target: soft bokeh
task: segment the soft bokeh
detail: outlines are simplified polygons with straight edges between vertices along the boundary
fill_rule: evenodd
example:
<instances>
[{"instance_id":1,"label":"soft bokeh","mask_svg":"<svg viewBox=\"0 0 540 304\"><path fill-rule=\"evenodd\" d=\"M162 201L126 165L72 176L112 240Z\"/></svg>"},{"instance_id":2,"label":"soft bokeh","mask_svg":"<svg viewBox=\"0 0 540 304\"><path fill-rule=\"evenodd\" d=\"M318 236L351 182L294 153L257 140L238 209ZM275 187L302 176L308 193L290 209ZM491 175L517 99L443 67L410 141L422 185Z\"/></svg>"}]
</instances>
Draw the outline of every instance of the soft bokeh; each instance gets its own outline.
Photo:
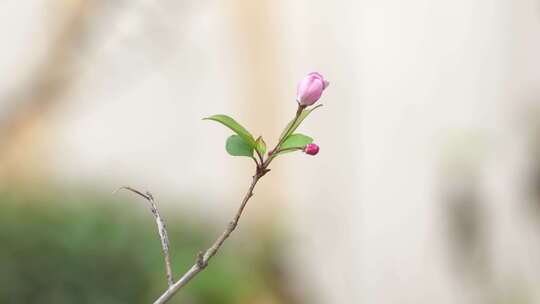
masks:
<instances>
[{"instance_id":1,"label":"soft bokeh","mask_svg":"<svg viewBox=\"0 0 540 304\"><path fill-rule=\"evenodd\" d=\"M310 72L319 72L332 83L319 102L326 104L303 123L300 132L313 137L322 150L315 157L293 152L272 163L272 172L261 181L238 228L206 270L170 302L212 304L441 303L531 304L540 302L540 58L540 2L535 0L410 0L310 1L128 0L5 0L0 3L0 297L0 303L148 303L167 287L158 238L147 203L129 192L112 192L123 184L155 193L170 231L174 269L177 278L227 225L248 185L254 166L250 159L229 157L223 149L229 130L200 118L219 113L231 115L271 146L294 113L297 82Z\"/></svg>"}]
</instances>

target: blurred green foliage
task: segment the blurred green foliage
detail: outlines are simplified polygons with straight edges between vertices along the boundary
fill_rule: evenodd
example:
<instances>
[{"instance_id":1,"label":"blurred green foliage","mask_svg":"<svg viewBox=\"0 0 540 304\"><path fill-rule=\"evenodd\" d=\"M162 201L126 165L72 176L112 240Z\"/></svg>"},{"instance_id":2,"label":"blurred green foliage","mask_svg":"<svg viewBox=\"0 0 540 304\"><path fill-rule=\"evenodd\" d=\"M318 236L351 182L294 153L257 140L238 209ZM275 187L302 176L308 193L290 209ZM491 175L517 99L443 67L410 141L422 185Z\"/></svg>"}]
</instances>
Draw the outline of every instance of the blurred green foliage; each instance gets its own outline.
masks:
<instances>
[{"instance_id":1,"label":"blurred green foliage","mask_svg":"<svg viewBox=\"0 0 540 304\"><path fill-rule=\"evenodd\" d=\"M67 197L40 194L34 195L15 193L3 193L0 200L0 303L98 303L102 304L117 303L150 303L165 290L166 282L161 249L153 218L144 200L131 194L119 196L125 201L113 201L89 195ZM210 267L191 282L170 303L213 304L223 304L244 302L264 287L267 274L266 257L241 256L230 250L222 250L212 262ZM216 236L200 229L208 227L164 214L170 237L173 269L177 278L194 263L196 252L208 247Z\"/></svg>"}]
</instances>

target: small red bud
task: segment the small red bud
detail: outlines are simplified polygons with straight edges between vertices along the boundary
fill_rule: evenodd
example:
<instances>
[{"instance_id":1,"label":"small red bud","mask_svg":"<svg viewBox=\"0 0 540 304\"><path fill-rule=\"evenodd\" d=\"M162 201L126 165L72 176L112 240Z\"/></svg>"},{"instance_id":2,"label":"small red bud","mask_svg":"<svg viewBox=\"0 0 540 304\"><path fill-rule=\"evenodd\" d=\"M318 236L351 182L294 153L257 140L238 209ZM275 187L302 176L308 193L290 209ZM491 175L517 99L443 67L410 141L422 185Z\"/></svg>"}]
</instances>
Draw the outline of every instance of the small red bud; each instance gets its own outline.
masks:
<instances>
[{"instance_id":1,"label":"small red bud","mask_svg":"<svg viewBox=\"0 0 540 304\"><path fill-rule=\"evenodd\" d=\"M304 147L304 152L309 155L316 155L319 151L319 146L316 144L312 143L307 145Z\"/></svg>"}]
</instances>

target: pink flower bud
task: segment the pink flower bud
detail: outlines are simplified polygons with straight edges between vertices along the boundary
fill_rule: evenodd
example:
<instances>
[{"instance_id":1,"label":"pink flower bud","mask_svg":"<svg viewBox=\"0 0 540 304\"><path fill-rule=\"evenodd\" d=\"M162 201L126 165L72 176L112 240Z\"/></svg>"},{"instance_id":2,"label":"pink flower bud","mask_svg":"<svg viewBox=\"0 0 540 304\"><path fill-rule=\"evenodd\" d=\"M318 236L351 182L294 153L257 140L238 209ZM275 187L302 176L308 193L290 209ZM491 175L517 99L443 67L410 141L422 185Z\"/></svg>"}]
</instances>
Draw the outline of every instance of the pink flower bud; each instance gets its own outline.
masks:
<instances>
[{"instance_id":1,"label":"pink flower bud","mask_svg":"<svg viewBox=\"0 0 540 304\"><path fill-rule=\"evenodd\" d=\"M321 97L322 93L328 86L329 82L325 80L321 74L315 72L309 74L298 84L297 93L297 99L301 106L309 106L313 104Z\"/></svg>"},{"instance_id":2,"label":"pink flower bud","mask_svg":"<svg viewBox=\"0 0 540 304\"><path fill-rule=\"evenodd\" d=\"M304 152L309 155L316 155L319 151L319 146L316 144L311 143L311 144L306 145L304 148Z\"/></svg>"}]
</instances>

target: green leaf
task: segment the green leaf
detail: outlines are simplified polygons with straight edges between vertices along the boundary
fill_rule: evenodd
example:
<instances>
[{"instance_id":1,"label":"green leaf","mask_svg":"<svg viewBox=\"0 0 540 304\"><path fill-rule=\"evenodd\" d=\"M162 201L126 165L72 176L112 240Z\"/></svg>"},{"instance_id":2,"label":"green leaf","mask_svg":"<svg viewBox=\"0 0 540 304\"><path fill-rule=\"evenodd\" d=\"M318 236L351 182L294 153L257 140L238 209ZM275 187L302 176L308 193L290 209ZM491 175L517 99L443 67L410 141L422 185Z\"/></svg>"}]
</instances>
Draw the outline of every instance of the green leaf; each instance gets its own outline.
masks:
<instances>
[{"instance_id":1,"label":"green leaf","mask_svg":"<svg viewBox=\"0 0 540 304\"><path fill-rule=\"evenodd\" d=\"M304 109L290 130L289 129L294 121L294 119L288 123L284 130L282 132L280 136L280 141L284 138L288 137L289 135L294 133L294 132L308 115L313 111L318 108L324 105L320 104L310 109Z\"/></svg>"},{"instance_id":2,"label":"green leaf","mask_svg":"<svg viewBox=\"0 0 540 304\"><path fill-rule=\"evenodd\" d=\"M257 137L256 144L257 144L256 148L259 154L263 157L266 152L266 148L267 150L266 144L263 139L264 138L260 137L258 139Z\"/></svg>"},{"instance_id":3,"label":"green leaf","mask_svg":"<svg viewBox=\"0 0 540 304\"><path fill-rule=\"evenodd\" d=\"M241 125L232 118L226 115L215 115L205 118L202 119L204 120L213 120L223 124L224 125L229 128L236 133L246 141L252 148L256 148L256 144L254 139L250 132L248 131Z\"/></svg>"},{"instance_id":4,"label":"green leaf","mask_svg":"<svg viewBox=\"0 0 540 304\"><path fill-rule=\"evenodd\" d=\"M280 148L281 149L297 147L304 147L309 144L313 142L313 138L310 137L302 134L296 133L298 134L293 134L288 137L283 143ZM282 151L274 155L278 155L291 152L297 151L299 150L285 150L287 151Z\"/></svg>"},{"instance_id":5,"label":"green leaf","mask_svg":"<svg viewBox=\"0 0 540 304\"><path fill-rule=\"evenodd\" d=\"M235 156L243 156L252 157L253 155L253 147L251 147L247 141L238 135L232 135L227 139L226 144L226 150L230 155Z\"/></svg>"}]
</instances>

